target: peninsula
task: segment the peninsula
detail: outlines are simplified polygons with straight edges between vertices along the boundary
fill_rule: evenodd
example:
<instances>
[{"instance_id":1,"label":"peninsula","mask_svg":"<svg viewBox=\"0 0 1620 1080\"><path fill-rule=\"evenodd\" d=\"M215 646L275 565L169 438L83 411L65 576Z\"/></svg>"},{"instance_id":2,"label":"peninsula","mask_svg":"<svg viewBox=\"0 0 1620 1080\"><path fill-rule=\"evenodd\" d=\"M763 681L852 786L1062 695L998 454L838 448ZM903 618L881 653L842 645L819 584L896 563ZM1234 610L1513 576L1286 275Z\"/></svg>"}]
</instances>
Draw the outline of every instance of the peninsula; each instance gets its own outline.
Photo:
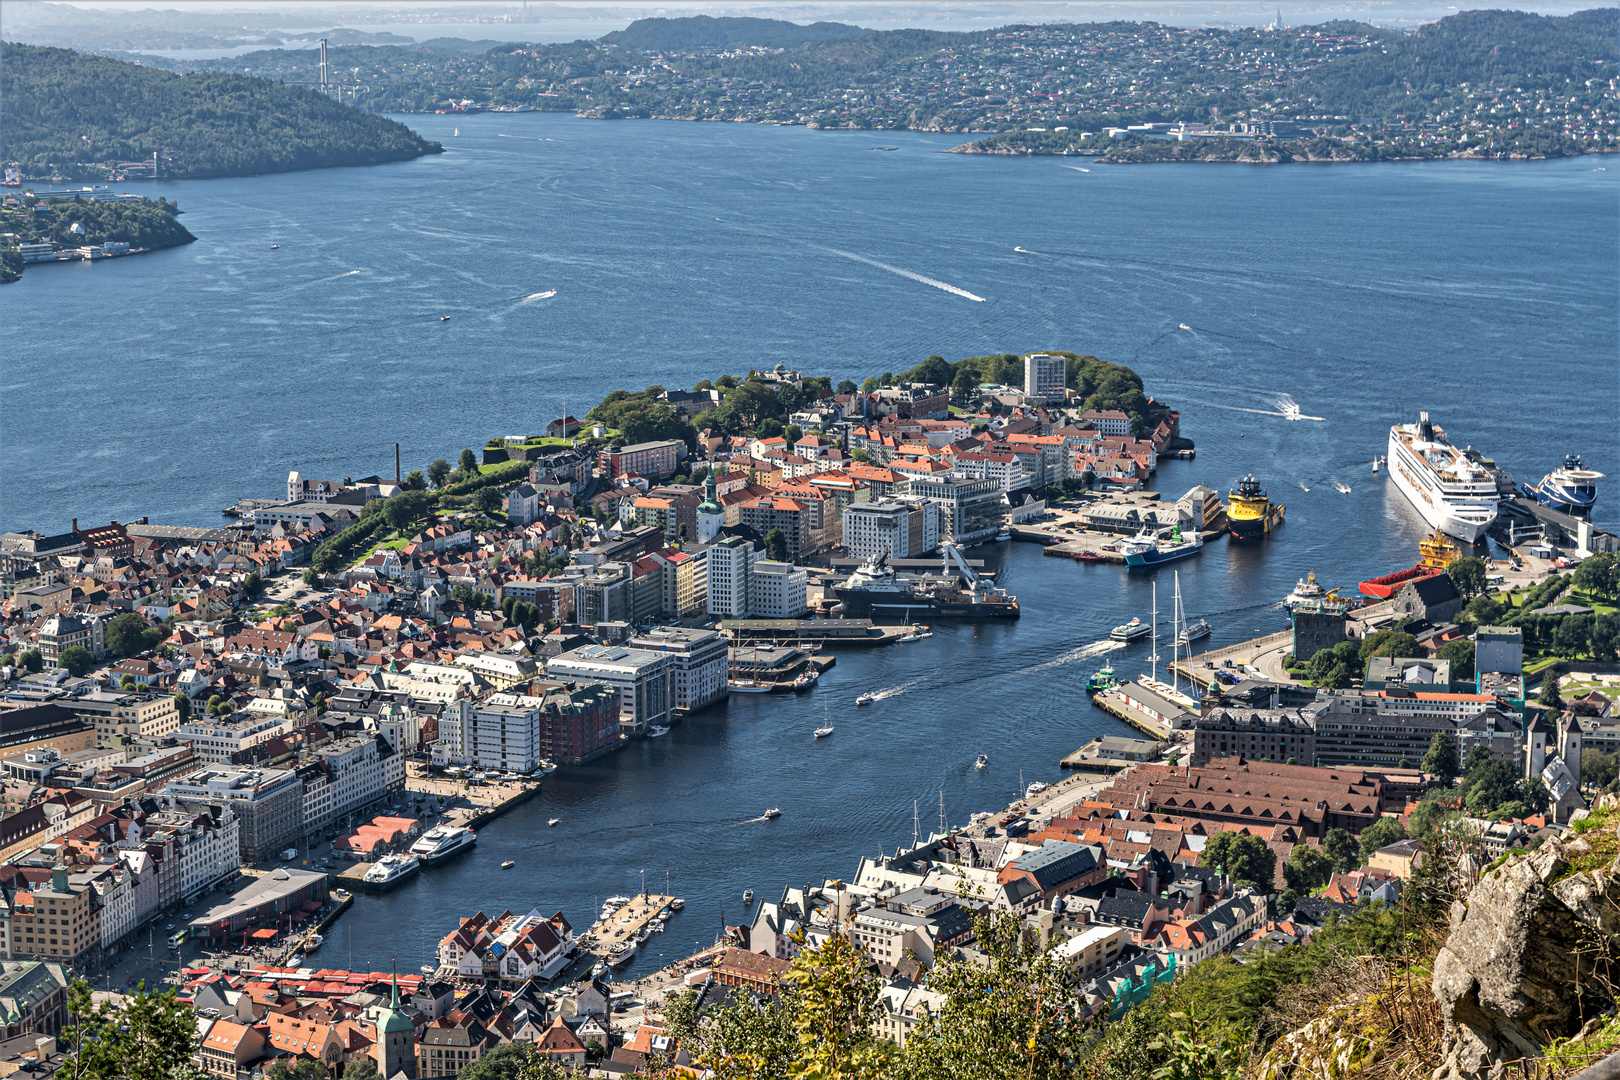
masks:
<instances>
[{"instance_id":1,"label":"peninsula","mask_svg":"<svg viewBox=\"0 0 1620 1080\"><path fill-rule=\"evenodd\" d=\"M113 192L104 186L30 190L0 197L0 284L17 281L27 263L111 258L188 244L197 238L176 220L180 210L174 201Z\"/></svg>"}]
</instances>

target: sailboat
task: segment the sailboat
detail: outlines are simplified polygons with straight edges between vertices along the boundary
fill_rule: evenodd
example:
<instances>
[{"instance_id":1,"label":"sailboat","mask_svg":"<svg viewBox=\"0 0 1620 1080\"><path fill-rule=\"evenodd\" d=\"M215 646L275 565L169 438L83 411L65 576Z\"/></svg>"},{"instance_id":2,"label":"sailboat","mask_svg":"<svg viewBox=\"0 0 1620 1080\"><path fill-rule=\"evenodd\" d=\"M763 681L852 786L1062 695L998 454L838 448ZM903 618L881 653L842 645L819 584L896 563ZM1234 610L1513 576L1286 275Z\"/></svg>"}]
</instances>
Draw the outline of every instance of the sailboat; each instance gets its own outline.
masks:
<instances>
[{"instance_id":1,"label":"sailboat","mask_svg":"<svg viewBox=\"0 0 1620 1080\"><path fill-rule=\"evenodd\" d=\"M774 684L758 679L757 654L757 644L753 648L754 657L753 674L750 678L744 679L737 678L736 663L732 663L728 686L731 693L768 693L775 689Z\"/></svg>"}]
</instances>

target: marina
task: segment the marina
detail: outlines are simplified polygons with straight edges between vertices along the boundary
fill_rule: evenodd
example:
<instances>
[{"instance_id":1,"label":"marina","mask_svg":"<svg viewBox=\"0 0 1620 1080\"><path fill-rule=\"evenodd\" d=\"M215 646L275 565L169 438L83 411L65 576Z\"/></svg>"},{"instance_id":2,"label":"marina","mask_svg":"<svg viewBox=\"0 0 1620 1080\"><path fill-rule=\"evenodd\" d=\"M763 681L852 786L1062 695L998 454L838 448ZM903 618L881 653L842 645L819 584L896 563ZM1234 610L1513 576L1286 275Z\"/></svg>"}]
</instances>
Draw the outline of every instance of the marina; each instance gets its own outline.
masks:
<instances>
[{"instance_id":1,"label":"marina","mask_svg":"<svg viewBox=\"0 0 1620 1080\"><path fill-rule=\"evenodd\" d=\"M646 942L647 938L641 936L656 919L668 920L685 902L679 898L660 894L637 894L633 896L610 898L611 911L604 910L601 920L579 939L581 946L607 960L616 954L623 955ZM612 904L612 900L623 900L618 904Z\"/></svg>"}]
</instances>

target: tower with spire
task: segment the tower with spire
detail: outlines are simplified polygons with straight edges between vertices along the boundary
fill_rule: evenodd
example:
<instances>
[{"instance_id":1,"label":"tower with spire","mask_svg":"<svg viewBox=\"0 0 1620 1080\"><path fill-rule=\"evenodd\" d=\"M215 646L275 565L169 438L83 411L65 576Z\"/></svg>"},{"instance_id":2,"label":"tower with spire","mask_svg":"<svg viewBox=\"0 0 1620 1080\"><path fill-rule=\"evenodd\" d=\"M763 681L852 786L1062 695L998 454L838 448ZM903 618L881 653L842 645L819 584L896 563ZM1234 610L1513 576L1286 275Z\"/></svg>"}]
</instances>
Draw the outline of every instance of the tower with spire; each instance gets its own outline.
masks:
<instances>
[{"instance_id":1,"label":"tower with spire","mask_svg":"<svg viewBox=\"0 0 1620 1080\"><path fill-rule=\"evenodd\" d=\"M411 1080L416 1079L416 1065L414 1025L401 1009L396 968L391 981L391 998L388 1007L377 1009L375 1017L376 1040L372 1049L380 1080L392 1080L399 1075Z\"/></svg>"},{"instance_id":2,"label":"tower with spire","mask_svg":"<svg viewBox=\"0 0 1620 1080\"><path fill-rule=\"evenodd\" d=\"M699 504L695 512L697 524L697 539L700 544L711 544L724 524L724 509L717 499L717 486L712 471L704 481L705 500Z\"/></svg>"}]
</instances>

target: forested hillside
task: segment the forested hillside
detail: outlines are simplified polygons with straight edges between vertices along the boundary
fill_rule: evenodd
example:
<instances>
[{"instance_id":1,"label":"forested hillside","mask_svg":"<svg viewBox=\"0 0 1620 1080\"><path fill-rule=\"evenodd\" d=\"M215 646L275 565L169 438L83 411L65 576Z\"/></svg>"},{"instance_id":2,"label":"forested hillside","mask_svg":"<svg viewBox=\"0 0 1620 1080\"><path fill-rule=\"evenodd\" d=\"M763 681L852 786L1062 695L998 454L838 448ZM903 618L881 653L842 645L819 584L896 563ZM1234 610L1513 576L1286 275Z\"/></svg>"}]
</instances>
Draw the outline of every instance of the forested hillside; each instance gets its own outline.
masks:
<instances>
[{"instance_id":1,"label":"forested hillside","mask_svg":"<svg viewBox=\"0 0 1620 1080\"><path fill-rule=\"evenodd\" d=\"M25 175L96 179L110 176L115 163L150 160L154 151L162 156L166 172L175 177L219 177L404 160L439 151L439 144L423 140L402 124L347 106L305 87L284 86L264 79L221 73L183 75L66 50L7 44L0 46L0 61L5 73L4 97L0 104L0 159L21 161Z\"/></svg>"}]
</instances>

